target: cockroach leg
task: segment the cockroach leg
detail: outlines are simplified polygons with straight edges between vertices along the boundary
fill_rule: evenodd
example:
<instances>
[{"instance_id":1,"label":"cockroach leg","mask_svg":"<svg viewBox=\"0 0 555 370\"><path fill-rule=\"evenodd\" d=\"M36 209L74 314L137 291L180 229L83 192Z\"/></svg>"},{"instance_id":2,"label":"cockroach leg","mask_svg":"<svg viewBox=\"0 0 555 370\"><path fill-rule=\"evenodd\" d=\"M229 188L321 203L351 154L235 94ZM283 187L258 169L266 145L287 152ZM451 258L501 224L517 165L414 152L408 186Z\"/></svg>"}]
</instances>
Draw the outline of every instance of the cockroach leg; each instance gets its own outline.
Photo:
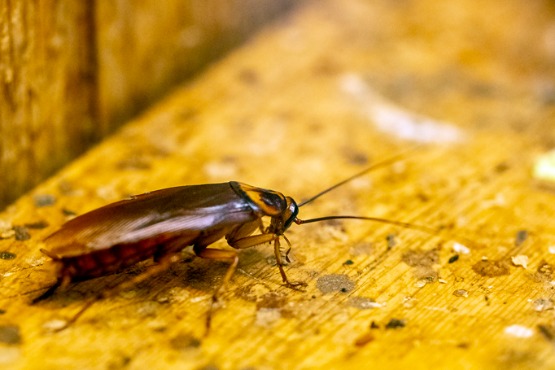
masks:
<instances>
[{"instance_id":1,"label":"cockroach leg","mask_svg":"<svg viewBox=\"0 0 555 370\"><path fill-rule=\"evenodd\" d=\"M307 285L305 282L289 281L283 267L284 265L282 259L279 239L280 235L269 233L263 234L245 237L237 240L229 241L231 246L237 249L245 249L269 242L274 242L274 248L276 263L283 281L287 287L297 290L303 290L299 287L303 287ZM290 261L287 256L289 252L290 247L286 253L286 261ZM290 245L289 241L286 239L287 243Z\"/></svg>"},{"instance_id":2,"label":"cockroach leg","mask_svg":"<svg viewBox=\"0 0 555 370\"><path fill-rule=\"evenodd\" d=\"M237 268L239 260L238 253L232 250L222 250L218 249L201 247L195 245L193 249L197 256L206 259L216 260L230 262L230 263L222 282L214 292L212 298L210 308L206 320L206 334L210 331L212 317L215 307L219 300L219 296L222 294L235 272Z\"/></svg>"},{"instance_id":3,"label":"cockroach leg","mask_svg":"<svg viewBox=\"0 0 555 370\"><path fill-rule=\"evenodd\" d=\"M52 296L57 289L62 285L62 279L59 279L43 293L39 296L32 299L31 304L32 305L33 305Z\"/></svg>"},{"instance_id":4,"label":"cockroach leg","mask_svg":"<svg viewBox=\"0 0 555 370\"><path fill-rule=\"evenodd\" d=\"M277 265L281 275L282 279L286 286L295 290L303 290L302 287L306 287L307 283L300 281L289 281L283 267L284 265L282 258L280 245L279 236L275 234L274 241L274 252L276 260ZM286 255L286 259L288 259L287 257ZM289 244L288 240L287 241Z\"/></svg>"},{"instance_id":5,"label":"cockroach leg","mask_svg":"<svg viewBox=\"0 0 555 370\"><path fill-rule=\"evenodd\" d=\"M290 242L286 236L284 235L282 235L284 239L287 243L288 244L288 248L285 252L284 257L287 263L291 263L291 260L289 259L289 255L291 251L292 247Z\"/></svg>"},{"instance_id":6,"label":"cockroach leg","mask_svg":"<svg viewBox=\"0 0 555 370\"><path fill-rule=\"evenodd\" d=\"M119 284L114 285L103 291L87 301L79 310L76 314L75 314L62 326L54 330L54 332L59 332L67 328L74 323L97 301L113 296L119 292L136 285L152 276L167 270L172 263L178 262L181 256L177 253L170 253L159 258L159 262L155 265L149 266L146 271L136 276L129 280Z\"/></svg>"},{"instance_id":7,"label":"cockroach leg","mask_svg":"<svg viewBox=\"0 0 555 370\"><path fill-rule=\"evenodd\" d=\"M238 249L245 249L273 241L276 236L274 234L266 233L267 234L262 234L249 236L238 239L228 240L228 242L233 248Z\"/></svg>"},{"instance_id":8,"label":"cockroach leg","mask_svg":"<svg viewBox=\"0 0 555 370\"><path fill-rule=\"evenodd\" d=\"M68 275L62 275L64 276L59 276L56 282L51 286L43 293L39 296L35 298L31 301L31 305L33 305L52 296L58 288L62 288L62 289L68 286L71 282L71 277Z\"/></svg>"}]
</instances>

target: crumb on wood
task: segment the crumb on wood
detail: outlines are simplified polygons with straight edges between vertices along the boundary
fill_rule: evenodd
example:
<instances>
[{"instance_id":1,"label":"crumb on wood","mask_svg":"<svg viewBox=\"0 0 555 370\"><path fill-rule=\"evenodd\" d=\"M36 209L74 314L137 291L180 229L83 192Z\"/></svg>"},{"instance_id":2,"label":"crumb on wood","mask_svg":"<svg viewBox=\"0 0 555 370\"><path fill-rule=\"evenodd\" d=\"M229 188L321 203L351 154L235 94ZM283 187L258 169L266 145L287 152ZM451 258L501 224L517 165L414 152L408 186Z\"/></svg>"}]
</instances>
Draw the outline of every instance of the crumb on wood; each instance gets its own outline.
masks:
<instances>
[{"instance_id":1,"label":"crumb on wood","mask_svg":"<svg viewBox=\"0 0 555 370\"><path fill-rule=\"evenodd\" d=\"M522 325L515 324L513 325L508 326L504 329L505 334L519 338L527 338L531 337L534 333L532 329Z\"/></svg>"},{"instance_id":2,"label":"crumb on wood","mask_svg":"<svg viewBox=\"0 0 555 370\"><path fill-rule=\"evenodd\" d=\"M551 264L544 260L543 261L542 259L538 265L536 272L534 276L536 280L541 281L549 281L552 279L553 275L554 268Z\"/></svg>"},{"instance_id":3,"label":"crumb on wood","mask_svg":"<svg viewBox=\"0 0 555 370\"><path fill-rule=\"evenodd\" d=\"M464 289L458 289L453 292L453 294L454 296L459 297L467 298L469 295L468 291Z\"/></svg>"},{"instance_id":4,"label":"crumb on wood","mask_svg":"<svg viewBox=\"0 0 555 370\"><path fill-rule=\"evenodd\" d=\"M54 205L56 202L56 197L50 194L38 194L33 197L33 198L35 206L39 208Z\"/></svg>"},{"instance_id":5,"label":"crumb on wood","mask_svg":"<svg viewBox=\"0 0 555 370\"><path fill-rule=\"evenodd\" d=\"M539 312L547 311L549 310L553 310L554 308L554 301L550 298L539 298L534 300L533 299L532 303L534 311Z\"/></svg>"},{"instance_id":6,"label":"crumb on wood","mask_svg":"<svg viewBox=\"0 0 555 370\"><path fill-rule=\"evenodd\" d=\"M453 245L453 251L456 253L465 255L470 254L470 249L461 243L455 242Z\"/></svg>"},{"instance_id":7,"label":"crumb on wood","mask_svg":"<svg viewBox=\"0 0 555 370\"><path fill-rule=\"evenodd\" d=\"M26 227L22 226L14 226L13 228L15 232L15 239L19 241L23 241L28 240L32 237L31 236L28 229Z\"/></svg>"},{"instance_id":8,"label":"crumb on wood","mask_svg":"<svg viewBox=\"0 0 555 370\"><path fill-rule=\"evenodd\" d=\"M385 304L383 303L376 302L374 299L365 297L351 297L347 302L349 306L360 309L365 309L380 308L385 306Z\"/></svg>"},{"instance_id":9,"label":"crumb on wood","mask_svg":"<svg viewBox=\"0 0 555 370\"><path fill-rule=\"evenodd\" d=\"M518 255L511 257L511 259L512 263L516 266L520 266L524 268L525 269L527 269L528 265L529 257L525 255Z\"/></svg>"}]
</instances>

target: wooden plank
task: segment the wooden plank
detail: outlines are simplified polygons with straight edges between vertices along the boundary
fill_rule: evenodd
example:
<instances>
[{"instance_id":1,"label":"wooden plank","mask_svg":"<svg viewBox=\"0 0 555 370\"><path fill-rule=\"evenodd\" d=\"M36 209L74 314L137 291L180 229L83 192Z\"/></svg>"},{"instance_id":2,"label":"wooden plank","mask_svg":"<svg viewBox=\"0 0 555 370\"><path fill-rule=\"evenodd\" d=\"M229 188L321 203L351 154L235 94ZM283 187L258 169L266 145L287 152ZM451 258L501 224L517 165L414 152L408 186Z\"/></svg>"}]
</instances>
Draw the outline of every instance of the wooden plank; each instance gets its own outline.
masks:
<instances>
[{"instance_id":1,"label":"wooden plank","mask_svg":"<svg viewBox=\"0 0 555 370\"><path fill-rule=\"evenodd\" d=\"M183 0L165 2L163 7L155 0L141 1L100 1L96 3L95 14L97 35L96 48L99 62L98 77L100 126L109 133L123 121L128 119L162 96L174 86L192 75L206 65L246 39L256 29L293 5L293 0L235 0L231 1Z\"/></svg>"},{"instance_id":2,"label":"wooden plank","mask_svg":"<svg viewBox=\"0 0 555 370\"><path fill-rule=\"evenodd\" d=\"M224 3L195 0L180 0L166 1L162 7L157 1L137 1L57 2L46 0L31 2L19 1L0 1L0 78L4 87L0 91L0 173L11 173L0 184L0 209L69 161L85 151L90 145L114 130L123 122L145 108L177 84L189 77L210 62L244 40L257 28L293 5L292 0L235 0Z\"/></svg>"},{"instance_id":3,"label":"wooden plank","mask_svg":"<svg viewBox=\"0 0 555 370\"><path fill-rule=\"evenodd\" d=\"M553 368L553 308L553 193L538 185L530 173L537 156L553 145L551 84L550 46L553 10L548 1L524 8L517 2L492 2L475 9L472 2L439 3L432 1L404 2L402 7L383 2L330 0L305 6L287 22L265 32L140 117L1 213L5 240L1 240L0 361L6 368L204 368L410 368ZM60 226L69 210L78 214L129 195L167 186L236 180L284 192L299 201L367 166L423 142L423 146L406 154L403 161L359 179L302 208L300 218L334 214L360 214L413 222L444 230L440 237L387 225L345 221L291 227L287 234L293 246L293 262L286 270L291 279L309 283L304 293L283 287L269 246L242 251L239 269L213 319L213 330L204 338L204 321L211 295L226 270L225 264L185 257L168 271L114 297L96 302L75 325L57 334L48 330L77 311L90 296L145 269L145 264L121 274L79 283L32 307L28 302L53 282L46 258L39 253L40 240Z\"/></svg>"},{"instance_id":4,"label":"wooden plank","mask_svg":"<svg viewBox=\"0 0 555 370\"><path fill-rule=\"evenodd\" d=\"M66 4L47 0L38 2L16 1L0 1L0 38L0 79L3 87L0 91L0 171L3 175L0 185L0 208L49 175L62 164L70 160L80 153L97 138L94 125L95 82L94 77L94 54L91 48L91 24L88 15L91 11L91 2L70 2Z\"/></svg>"}]
</instances>

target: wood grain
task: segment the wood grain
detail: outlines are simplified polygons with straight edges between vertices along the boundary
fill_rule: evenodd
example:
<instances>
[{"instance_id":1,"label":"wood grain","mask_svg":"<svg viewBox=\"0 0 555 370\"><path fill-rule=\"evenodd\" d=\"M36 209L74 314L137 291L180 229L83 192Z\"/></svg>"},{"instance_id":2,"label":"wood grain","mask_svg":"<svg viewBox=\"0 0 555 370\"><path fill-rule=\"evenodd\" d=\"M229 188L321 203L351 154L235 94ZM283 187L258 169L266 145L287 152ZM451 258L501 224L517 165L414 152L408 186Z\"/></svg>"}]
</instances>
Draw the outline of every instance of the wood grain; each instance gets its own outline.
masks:
<instances>
[{"instance_id":1,"label":"wood grain","mask_svg":"<svg viewBox=\"0 0 555 370\"><path fill-rule=\"evenodd\" d=\"M0 361L5 368L222 368L436 368L517 369L555 368L553 308L554 193L537 184L530 173L537 156L553 146L552 59L552 3L492 2L475 7L473 2L408 1L403 3L329 0L304 6L294 16L262 34L183 87L14 204L1 215L5 240L1 240ZM373 163L409 149L401 162L354 181L301 209L301 219L333 214L361 214L417 223L443 230L438 236L381 224L343 221L291 227L287 235L293 246L293 263L286 269L290 278L309 283L304 293L283 287L268 246L242 251L239 269L213 319L213 330L204 338L204 320L213 288L220 282L227 266L186 256L168 271L114 297L96 302L76 324L57 334L48 330L70 317L96 292L141 272L150 262L120 274L79 283L33 307L28 303L54 280L40 251L40 240L58 228L70 212L79 214L131 194L177 185L235 180L280 191L301 200Z\"/></svg>"},{"instance_id":2,"label":"wood grain","mask_svg":"<svg viewBox=\"0 0 555 370\"><path fill-rule=\"evenodd\" d=\"M95 57L91 37L92 19L88 17L91 11L90 2L72 2L65 5L46 0L37 2L15 1L0 1L0 18L2 43L0 43L0 80L3 86L0 90L0 171L3 175L0 185L0 209L67 162L84 151L86 147L99 138L94 128L95 96Z\"/></svg>"}]
</instances>

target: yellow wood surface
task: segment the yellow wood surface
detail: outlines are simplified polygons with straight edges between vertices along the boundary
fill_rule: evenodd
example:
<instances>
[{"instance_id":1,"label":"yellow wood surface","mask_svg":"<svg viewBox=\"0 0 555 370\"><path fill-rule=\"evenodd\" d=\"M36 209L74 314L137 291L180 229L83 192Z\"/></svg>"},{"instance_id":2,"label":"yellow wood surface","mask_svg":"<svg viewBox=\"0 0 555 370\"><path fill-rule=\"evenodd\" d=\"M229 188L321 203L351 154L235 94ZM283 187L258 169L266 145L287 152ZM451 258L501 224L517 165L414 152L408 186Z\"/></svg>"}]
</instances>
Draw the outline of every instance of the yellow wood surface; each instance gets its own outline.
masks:
<instances>
[{"instance_id":1,"label":"yellow wood surface","mask_svg":"<svg viewBox=\"0 0 555 370\"><path fill-rule=\"evenodd\" d=\"M554 145L553 110L554 11L550 2L471 2L330 0L306 5L287 20L264 33L147 112L1 213L0 268L0 362L5 369L116 369L217 368L222 369L341 368L417 368L535 369L555 367L553 307L554 193L530 175L536 159ZM302 208L300 218L337 214L360 214L411 222L443 229L443 238L387 225L355 221L293 226L287 234L293 246L293 262L286 268L289 278L309 283L304 293L283 287L268 245L242 251L239 268L214 315L212 331L204 338L204 323L211 295L226 270L226 264L185 257L169 270L111 298L98 301L74 324L58 334L51 331L70 317L95 293L140 273L151 261L120 274L79 283L32 307L29 302L54 281L46 257L40 253L41 239L57 229L72 211L79 214L130 195L168 186L236 180L282 192L301 200L375 162L400 153L423 141L399 162L363 177Z\"/></svg>"}]
</instances>

